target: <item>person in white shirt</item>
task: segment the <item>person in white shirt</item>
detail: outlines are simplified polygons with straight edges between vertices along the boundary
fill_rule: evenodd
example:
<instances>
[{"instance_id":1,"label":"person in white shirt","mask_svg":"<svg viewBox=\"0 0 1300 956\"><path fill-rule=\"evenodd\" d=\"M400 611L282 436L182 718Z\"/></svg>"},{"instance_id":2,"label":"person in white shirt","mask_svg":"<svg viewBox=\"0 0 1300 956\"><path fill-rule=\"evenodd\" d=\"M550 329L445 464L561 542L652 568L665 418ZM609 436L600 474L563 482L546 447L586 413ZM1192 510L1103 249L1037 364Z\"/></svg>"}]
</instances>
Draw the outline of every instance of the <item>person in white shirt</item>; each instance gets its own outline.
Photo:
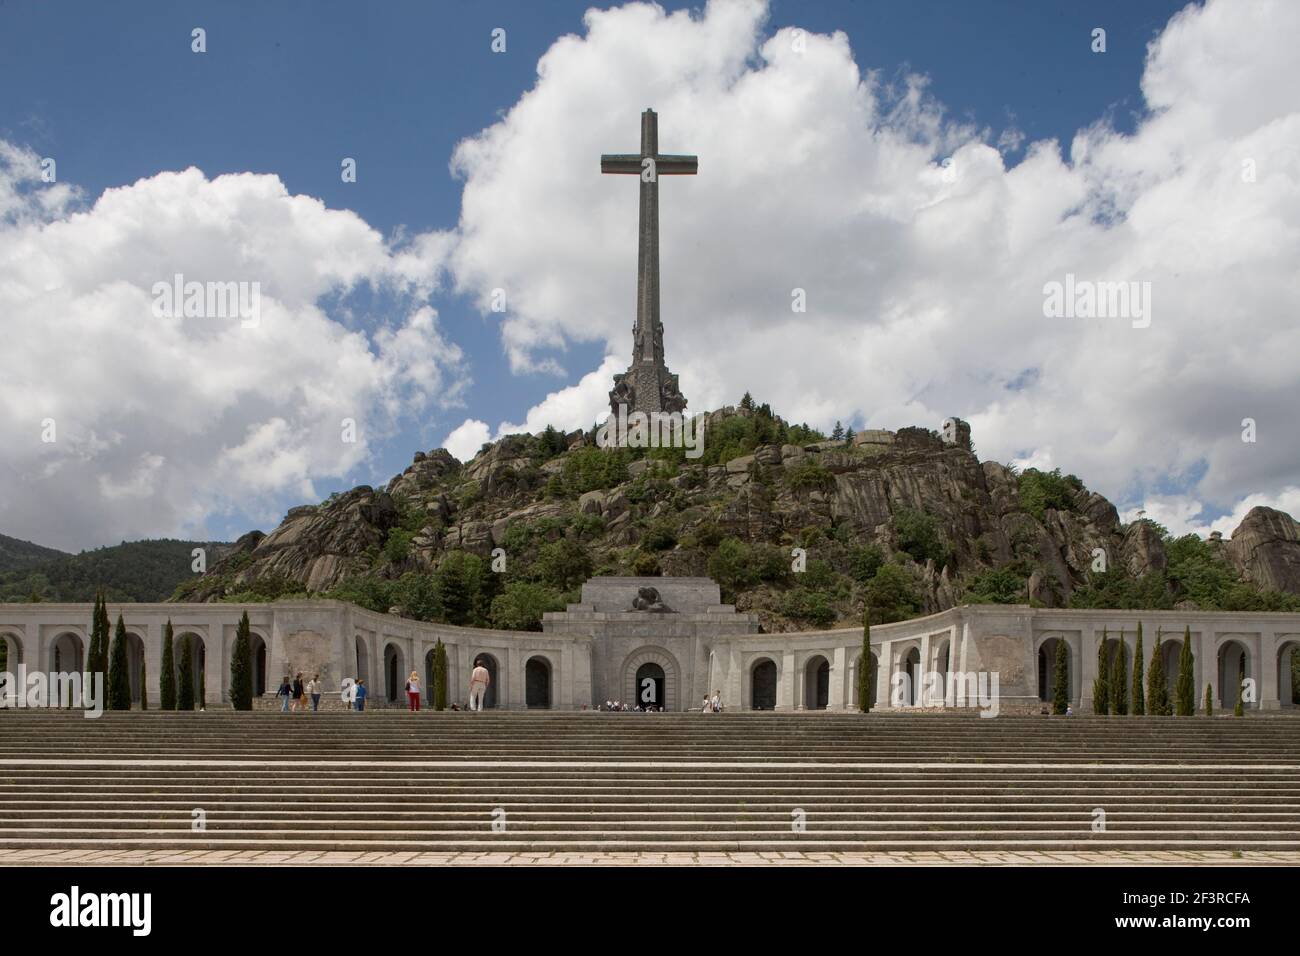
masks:
<instances>
[{"instance_id":1,"label":"person in white shirt","mask_svg":"<svg viewBox=\"0 0 1300 956\"><path fill-rule=\"evenodd\" d=\"M701 713L712 713L713 711L711 701L706 695L703 699L703 701Z\"/></svg>"},{"instance_id":2,"label":"person in white shirt","mask_svg":"<svg viewBox=\"0 0 1300 956\"><path fill-rule=\"evenodd\" d=\"M306 688L311 700L312 711L316 713L319 709L319 704L322 690L322 686L319 678L319 674L315 674L307 684Z\"/></svg>"},{"instance_id":3,"label":"person in white shirt","mask_svg":"<svg viewBox=\"0 0 1300 956\"><path fill-rule=\"evenodd\" d=\"M489 672L480 658L476 663L471 675L469 690L470 697L469 706L470 711L481 711L483 707L483 702L491 680Z\"/></svg>"},{"instance_id":4,"label":"person in white shirt","mask_svg":"<svg viewBox=\"0 0 1300 956\"><path fill-rule=\"evenodd\" d=\"M715 693L711 701L711 708L714 713L721 713L722 707L720 693L720 689L715 691Z\"/></svg>"}]
</instances>

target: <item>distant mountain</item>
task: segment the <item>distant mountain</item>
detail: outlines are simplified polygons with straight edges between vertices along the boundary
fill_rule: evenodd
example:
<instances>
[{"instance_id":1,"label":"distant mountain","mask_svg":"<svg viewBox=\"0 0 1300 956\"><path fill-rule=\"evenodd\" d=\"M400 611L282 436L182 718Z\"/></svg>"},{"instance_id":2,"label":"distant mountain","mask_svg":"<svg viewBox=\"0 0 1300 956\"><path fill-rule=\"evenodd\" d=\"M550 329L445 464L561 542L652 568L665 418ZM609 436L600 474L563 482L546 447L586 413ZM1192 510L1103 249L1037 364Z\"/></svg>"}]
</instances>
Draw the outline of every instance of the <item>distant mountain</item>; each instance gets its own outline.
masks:
<instances>
[{"instance_id":1,"label":"distant mountain","mask_svg":"<svg viewBox=\"0 0 1300 956\"><path fill-rule=\"evenodd\" d=\"M64 552L0 534L0 574L7 572L26 569L42 563L67 556Z\"/></svg>"},{"instance_id":2,"label":"distant mountain","mask_svg":"<svg viewBox=\"0 0 1300 956\"><path fill-rule=\"evenodd\" d=\"M194 548L207 548L206 560L210 564L220 560L232 549L230 544L215 542L199 542L165 539L131 542L70 555L0 536L0 560L12 560L13 544L29 550L16 553L24 555L36 552L39 559L18 565L0 565L0 602L26 602L36 595L43 601L87 602L93 600L96 589L102 586L111 601L148 602L165 600L184 582L197 576L192 569Z\"/></svg>"}]
</instances>

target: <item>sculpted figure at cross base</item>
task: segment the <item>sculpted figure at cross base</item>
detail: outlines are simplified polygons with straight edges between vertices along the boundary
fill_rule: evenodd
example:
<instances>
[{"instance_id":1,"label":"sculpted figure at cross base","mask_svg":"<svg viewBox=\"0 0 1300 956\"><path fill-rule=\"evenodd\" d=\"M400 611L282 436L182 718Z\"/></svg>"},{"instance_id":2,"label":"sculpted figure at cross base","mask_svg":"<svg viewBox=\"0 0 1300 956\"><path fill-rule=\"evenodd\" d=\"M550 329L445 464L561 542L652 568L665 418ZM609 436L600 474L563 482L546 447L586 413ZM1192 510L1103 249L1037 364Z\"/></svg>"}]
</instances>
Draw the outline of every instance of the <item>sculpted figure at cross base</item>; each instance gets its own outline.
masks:
<instances>
[{"instance_id":1,"label":"sculpted figure at cross base","mask_svg":"<svg viewBox=\"0 0 1300 956\"><path fill-rule=\"evenodd\" d=\"M627 378L625 373L615 374L615 384L609 395L610 402L613 409L617 409L621 404L630 408L634 406L635 394L635 388Z\"/></svg>"},{"instance_id":2,"label":"sculpted figure at cross base","mask_svg":"<svg viewBox=\"0 0 1300 956\"><path fill-rule=\"evenodd\" d=\"M632 609L637 611L666 612L670 610L663 602L656 588L649 586L643 586L638 589L638 593L632 604Z\"/></svg>"}]
</instances>

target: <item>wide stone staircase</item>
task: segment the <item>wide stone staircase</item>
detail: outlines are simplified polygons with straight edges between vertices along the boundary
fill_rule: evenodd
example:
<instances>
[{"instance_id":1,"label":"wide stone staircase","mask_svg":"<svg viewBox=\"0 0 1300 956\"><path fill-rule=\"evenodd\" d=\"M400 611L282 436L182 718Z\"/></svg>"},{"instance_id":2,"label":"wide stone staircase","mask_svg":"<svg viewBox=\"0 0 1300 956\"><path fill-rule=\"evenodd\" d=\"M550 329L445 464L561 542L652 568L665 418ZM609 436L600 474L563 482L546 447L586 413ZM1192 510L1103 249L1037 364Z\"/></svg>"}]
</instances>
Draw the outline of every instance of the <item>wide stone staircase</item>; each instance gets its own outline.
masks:
<instances>
[{"instance_id":1,"label":"wide stone staircase","mask_svg":"<svg viewBox=\"0 0 1300 956\"><path fill-rule=\"evenodd\" d=\"M596 851L1128 849L1300 849L1300 719L1293 716L1191 718L977 717L965 715L529 713L109 713L92 720L71 712L2 711L0 715L0 849L37 848Z\"/></svg>"}]
</instances>

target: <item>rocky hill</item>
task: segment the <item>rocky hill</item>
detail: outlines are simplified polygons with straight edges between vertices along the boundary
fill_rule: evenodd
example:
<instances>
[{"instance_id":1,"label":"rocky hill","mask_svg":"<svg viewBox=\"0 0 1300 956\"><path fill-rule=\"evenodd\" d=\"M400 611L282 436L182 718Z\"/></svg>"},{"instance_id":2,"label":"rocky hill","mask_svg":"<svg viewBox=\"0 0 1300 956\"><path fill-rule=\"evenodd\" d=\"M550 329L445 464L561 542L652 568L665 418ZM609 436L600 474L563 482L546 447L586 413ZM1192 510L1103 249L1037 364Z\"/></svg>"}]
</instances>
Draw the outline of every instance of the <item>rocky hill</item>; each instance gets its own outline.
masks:
<instances>
[{"instance_id":1,"label":"rocky hill","mask_svg":"<svg viewBox=\"0 0 1300 956\"><path fill-rule=\"evenodd\" d=\"M877 620L893 620L969 602L1025 602L1050 606L1209 607L1275 609L1300 606L1300 524L1281 512L1256 507L1228 541L1173 537L1147 519L1122 526L1114 505L1073 477L979 461L961 421L946 438L923 428L865 432L842 440L830 440L749 403L707 415L703 457L693 462L679 450L599 449L592 433L511 436L486 446L467 464L441 449L415 455L411 466L381 489L362 486L318 504L294 508L270 535L254 532L237 541L229 556L177 591L178 600L269 599L289 594L324 593L422 619L535 628L544 610L560 608L590 574L712 575L740 609L758 611L768 628L807 628L860 621L866 603Z\"/></svg>"}]
</instances>

